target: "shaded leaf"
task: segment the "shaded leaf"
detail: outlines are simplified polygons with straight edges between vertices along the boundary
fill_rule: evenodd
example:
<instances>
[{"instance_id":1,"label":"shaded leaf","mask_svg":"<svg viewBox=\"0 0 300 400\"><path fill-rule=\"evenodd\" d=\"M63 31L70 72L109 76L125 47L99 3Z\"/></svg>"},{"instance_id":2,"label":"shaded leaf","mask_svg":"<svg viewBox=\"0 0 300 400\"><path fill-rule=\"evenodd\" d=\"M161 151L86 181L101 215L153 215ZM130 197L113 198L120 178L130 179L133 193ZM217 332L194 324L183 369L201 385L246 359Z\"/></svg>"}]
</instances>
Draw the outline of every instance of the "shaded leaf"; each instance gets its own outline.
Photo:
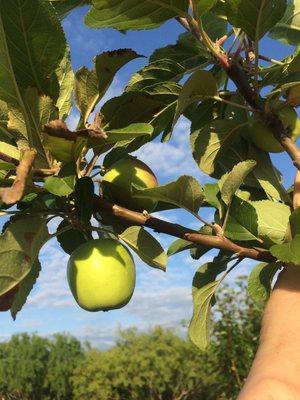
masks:
<instances>
[{"instance_id":1,"label":"shaded leaf","mask_svg":"<svg viewBox=\"0 0 300 400\"><path fill-rule=\"evenodd\" d=\"M28 296L33 288L36 282L38 277L41 270L41 265L37 257L26 277L19 283L19 287L17 292L15 296L14 295L14 300L10 310L13 319L15 320L17 315L22 309L27 300Z\"/></svg>"},{"instance_id":2,"label":"shaded leaf","mask_svg":"<svg viewBox=\"0 0 300 400\"><path fill-rule=\"evenodd\" d=\"M219 183L221 183L221 196L223 200L227 206L231 203L232 199L236 192L242 184L247 175L255 168L256 162L252 160L247 160L236 165L231 171L227 173L224 177Z\"/></svg>"},{"instance_id":3,"label":"shaded leaf","mask_svg":"<svg viewBox=\"0 0 300 400\"><path fill-rule=\"evenodd\" d=\"M164 250L161 246L159 242L148 232L144 228L137 226L132 226L123 231L118 237L123 240L131 249L135 251L140 258L151 267L157 268L165 271L167 263L167 255Z\"/></svg>"},{"instance_id":4,"label":"shaded leaf","mask_svg":"<svg viewBox=\"0 0 300 400\"><path fill-rule=\"evenodd\" d=\"M271 287L272 281L275 275L279 268L279 265L272 263L268 264L264 263L261 263L254 267L248 279L248 292L251 298L256 302L265 302L269 299L271 291Z\"/></svg>"},{"instance_id":5,"label":"shaded leaf","mask_svg":"<svg viewBox=\"0 0 300 400\"><path fill-rule=\"evenodd\" d=\"M284 263L292 263L296 265L300 265L300 234L298 234L291 240L293 241L283 244L279 245L275 245L270 248L270 251L273 256Z\"/></svg>"},{"instance_id":6,"label":"shaded leaf","mask_svg":"<svg viewBox=\"0 0 300 400\"><path fill-rule=\"evenodd\" d=\"M68 196L73 192L75 183L76 169L75 164L71 163L63 166L59 172L58 176L52 176L45 179L44 188L49 192L57 196Z\"/></svg>"},{"instance_id":7,"label":"shaded leaf","mask_svg":"<svg viewBox=\"0 0 300 400\"><path fill-rule=\"evenodd\" d=\"M148 189L139 189L136 187L132 187L133 197L142 198L147 198L172 204L185 209L194 213L197 213L204 199L202 187L201 187L196 179L192 177L188 176L182 176L176 181L159 187Z\"/></svg>"},{"instance_id":8,"label":"shaded leaf","mask_svg":"<svg viewBox=\"0 0 300 400\"><path fill-rule=\"evenodd\" d=\"M242 28L242 29L252 40L259 39L265 35L283 16L285 12L287 3L286 0L227 0L226 3L228 20L236 27Z\"/></svg>"},{"instance_id":9,"label":"shaded leaf","mask_svg":"<svg viewBox=\"0 0 300 400\"><path fill-rule=\"evenodd\" d=\"M158 2L155 0L139 1L141 0L126 0L126 3L122 0L93 0L93 6L87 15L86 14L85 22L89 27L98 28L114 28L120 30L137 29L149 29L158 27L159 25L167 20L179 15L186 16L188 5L188 0L162 0Z\"/></svg>"}]
</instances>

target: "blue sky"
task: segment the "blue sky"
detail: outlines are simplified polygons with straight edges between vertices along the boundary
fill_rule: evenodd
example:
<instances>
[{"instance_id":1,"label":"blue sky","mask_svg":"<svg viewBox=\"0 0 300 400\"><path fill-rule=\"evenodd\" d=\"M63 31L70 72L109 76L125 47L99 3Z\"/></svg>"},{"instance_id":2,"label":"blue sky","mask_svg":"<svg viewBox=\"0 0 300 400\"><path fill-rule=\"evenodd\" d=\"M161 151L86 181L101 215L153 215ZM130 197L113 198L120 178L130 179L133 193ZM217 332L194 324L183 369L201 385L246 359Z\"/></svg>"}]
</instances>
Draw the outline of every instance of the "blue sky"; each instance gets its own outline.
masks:
<instances>
[{"instance_id":1,"label":"blue sky","mask_svg":"<svg viewBox=\"0 0 300 400\"><path fill-rule=\"evenodd\" d=\"M181 320L191 318L191 282L194 273L198 266L211 259L207 254L199 261L190 260L189 252L170 258L167 273L152 269L137 259L137 286L133 297L129 305L123 309L106 313L89 313L80 309L71 296L66 279L66 265L69 257L62 252L56 242L52 241L42 250L41 259L43 269L38 282L22 311L14 323L8 313L0 314L0 340L6 340L12 333L23 332L36 332L44 336L57 332L68 332L83 340L88 339L95 345L104 347L112 344L118 328L135 325L142 329L159 324L168 327L179 327ZM148 56L157 48L175 42L178 35L183 32L182 28L174 22L168 22L158 29L150 31L129 32L125 35L113 30L88 30L83 23L83 17L87 9L83 8L73 12L64 22L65 32L71 47L72 61L75 70L84 65L88 67L92 67L92 58L103 51L121 48L132 48L140 54ZM137 152L138 157L149 165L156 174L161 184L174 180L179 176L185 174L194 176L202 183L207 182L207 177L200 172L192 158L189 148L189 122L182 118L178 123L171 141L163 144L157 141L148 144ZM147 59L137 59L124 67L116 77L106 98L117 96L122 93L122 89L133 73L147 63ZM160 217L189 226L194 229L199 227L199 222L182 211L169 211L160 213ZM263 53L281 59L292 51L269 39L263 43ZM276 155L275 162L286 177L285 185L291 185L293 177L293 166L285 155ZM246 273L254 263L245 260L230 279L232 283L235 275ZM155 235L166 249L173 240L165 235ZM77 114L75 109L69 119L70 126L75 126ZM205 218L213 218L208 213Z\"/></svg>"}]
</instances>

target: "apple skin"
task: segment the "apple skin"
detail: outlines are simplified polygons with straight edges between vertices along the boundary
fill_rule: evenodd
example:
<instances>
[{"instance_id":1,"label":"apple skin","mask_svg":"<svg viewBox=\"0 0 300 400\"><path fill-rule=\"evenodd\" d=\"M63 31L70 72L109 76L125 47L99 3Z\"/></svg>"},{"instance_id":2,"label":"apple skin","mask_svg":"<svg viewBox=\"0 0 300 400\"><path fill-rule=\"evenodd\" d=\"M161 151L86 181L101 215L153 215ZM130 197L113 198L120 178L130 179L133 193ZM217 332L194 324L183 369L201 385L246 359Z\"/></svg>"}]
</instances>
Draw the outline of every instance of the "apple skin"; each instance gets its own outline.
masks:
<instances>
[{"instance_id":1,"label":"apple skin","mask_svg":"<svg viewBox=\"0 0 300 400\"><path fill-rule=\"evenodd\" d=\"M262 150L267 151L265 152L279 153L284 151L284 149L281 145L276 139L273 135L271 130L261 121L258 119L254 119L252 123L251 132L251 138L255 145ZM293 107L285 106L277 113L282 121L285 128L289 130L292 140L296 141L299 136L300 132L300 121L296 112Z\"/></svg>"},{"instance_id":2,"label":"apple skin","mask_svg":"<svg viewBox=\"0 0 300 400\"><path fill-rule=\"evenodd\" d=\"M43 144L46 150L48 150L56 160L64 163L68 163L72 161L73 159L73 155L74 141L63 138L48 135L48 134L44 133L43 136Z\"/></svg>"},{"instance_id":3,"label":"apple skin","mask_svg":"<svg viewBox=\"0 0 300 400\"><path fill-rule=\"evenodd\" d=\"M19 285L14 286L14 287L4 294L0 296L0 312L5 312L9 310L13 304L14 298L19 289Z\"/></svg>"},{"instance_id":4,"label":"apple skin","mask_svg":"<svg viewBox=\"0 0 300 400\"><path fill-rule=\"evenodd\" d=\"M77 248L72 254L69 260L67 270L67 276L70 289L76 301L81 308L91 312L100 311L106 311L121 308L127 304L131 298L134 292L136 276L135 265L132 256L125 246L113 239L98 239L86 242Z\"/></svg>"},{"instance_id":5,"label":"apple skin","mask_svg":"<svg viewBox=\"0 0 300 400\"><path fill-rule=\"evenodd\" d=\"M157 203L150 199L145 199L133 198L131 195L131 185L133 184L145 188L153 188L158 186L157 180L152 170L144 163L134 157L128 157L119 160L111 166L104 176L102 182L103 193L114 200L118 204L136 211L153 211ZM110 185L105 185L107 181Z\"/></svg>"}]
</instances>

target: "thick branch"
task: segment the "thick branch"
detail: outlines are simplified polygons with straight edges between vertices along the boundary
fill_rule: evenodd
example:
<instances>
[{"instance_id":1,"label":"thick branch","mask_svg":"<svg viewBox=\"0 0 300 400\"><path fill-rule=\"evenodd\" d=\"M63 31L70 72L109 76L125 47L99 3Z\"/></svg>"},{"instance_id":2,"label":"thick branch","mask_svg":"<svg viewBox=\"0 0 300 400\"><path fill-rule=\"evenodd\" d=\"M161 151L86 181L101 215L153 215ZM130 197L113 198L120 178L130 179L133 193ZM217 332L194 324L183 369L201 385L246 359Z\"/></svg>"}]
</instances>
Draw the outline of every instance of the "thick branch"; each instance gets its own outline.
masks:
<instances>
[{"instance_id":1,"label":"thick branch","mask_svg":"<svg viewBox=\"0 0 300 400\"><path fill-rule=\"evenodd\" d=\"M184 239L193 243L211 248L216 248L233 252L242 258L248 258L261 261L270 262L277 261L267 250L258 248L249 248L243 247L220 235L218 236L212 236L201 234L195 231L181 225L168 222L149 215L133 211L109 202L101 197L95 196L94 207L94 212L100 211L104 211L121 220L121 221L129 223L133 225L144 226L152 229L160 233L164 233L179 238Z\"/></svg>"}]
</instances>

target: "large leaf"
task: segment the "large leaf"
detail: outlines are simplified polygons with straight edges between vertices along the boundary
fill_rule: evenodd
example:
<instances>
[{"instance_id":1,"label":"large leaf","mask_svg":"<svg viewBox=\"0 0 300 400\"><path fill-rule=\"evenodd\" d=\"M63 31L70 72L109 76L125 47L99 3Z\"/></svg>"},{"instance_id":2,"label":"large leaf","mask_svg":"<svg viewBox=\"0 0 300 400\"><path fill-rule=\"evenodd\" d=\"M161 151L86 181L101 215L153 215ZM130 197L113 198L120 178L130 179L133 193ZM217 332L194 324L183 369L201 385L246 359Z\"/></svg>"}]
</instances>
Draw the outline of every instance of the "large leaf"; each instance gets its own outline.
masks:
<instances>
[{"instance_id":1,"label":"large leaf","mask_svg":"<svg viewBox=\"0 0 300 400\"><path fill-rule=\"evenodd\" d=\"M185 69L187 71L191 70L196 67L200 67L209 60L212 59L210 55L200 42L195 39L190 33L185 33L180 35L176 43L176 44L167 46L154 51L150 58L151 63L156 61L169 59L182 65Z\"/></svg>"},{"instance_id":2,"label":"large leaf","mask_svg":"<svg viewBox=\"0 0 300 400\"><path fill-rule=\"evenodd\" d=\"M267 301L270 295L271 291L271 287L272 281L275 275L279 268L279 265L275 263L265 264L267 263L260 263L252 270L250 275L248 279L248 292L251 298L256 302L263 302Z\"/></svg>"},{"instance_id":3,"label":"large leaf","mask_svg":"<svg viewBox=\"0 0 300 400\"><path fill-rule=\"evenodd\" d=\"M59 112L60 119L65 119L68 115L70 111L72 104L72 95L74 83L74 73L71 65L70 52L69 48L67 48L64 58L61 61L53 77L54 82L56 81L58 85L58 97L56 102Z\"/></svg>"},{"instance_id":4,"label":"large leaf","mask_svg":"<svg viewBox=\"0 0 300 400\"><path fill-rule=\"evenodd\" d=\"M99 93L101 99L105 93L112 82L115 75L124 65L133 60L142 56L130 49L118 49L120 50L108 51L103 53L95 57L95 68L98 79L99 85Z\"/></svg>"},{"instance_id":5,"label":"large leaf","mask_svg":"<svg viewBox=\"0 0 300 400\"><path fill-rule=\"evenodd\" d=\"M78 216L81 221L85 224L89 223L92 216L93 211L94 189L94 185L93 180L89 177L83 177L76 182L75 189L75 208Z\"/></svg>"},{"instance_id":6,"label":"large leaf","mask_svg":"<svg viewBox=\"0 0 300 400\"><path fill-rule=\"evenodd\" d=\"M66 228L70 228L57 236L57 240L59 243L62 249L68 254L72 254L73 251L77 249L80 245L84 243L88 240L92 238L90 233L85 234L81 231L74 229L71 225L71 224L66 221L62 221L59 225L57 230L60 231L65 229Z\"/></svg>"},{"instance_id":7,"label":"large leaf","mask_svg":"<svg viewBox=\"0 0 300 400\"><path fill-rule=\"evenodd\" d=\"M15 296L14 295L14 300L10 310L11 310L11 315L15 321L17 314L23 307L27 300L28 296L33 288L36 282L38 277L41 270L41 265L37 257L29 272L25 277L19 284L18 290Z\"/></svg>"},{"instance_id":8,"label":"large leaf","mask_svg":"<svg viewBox=\"0 0 300 400\"><path fill-rule=\"evenodd\" d=\"M20 95L17 86L25 88L29 86L37 88L40 93L44 93L50 95L49 90L49 84L52 73L56 70L65 53L66 47L66 43L63 31L53 8L48 2L41 0L32 0L29 5L28 0L7 0L0 3L0 98L13 105L18 106L22 109Z\"/></svg>"},{"instance_id":9,"label":"large leaf","mask_svg":"<svg viewBox=\"0 0 300 400\"><path fill-rule=\"evenodd\" d=\"M283 17L275 26L271 31L270 34L271 37L289 45L299 45L300 37L300 0L292 0L288 5L285 13Z\"/></svg>"},{"instance_id":10,"label":"large leaf","mask_svg":"<svg viewBox=\"0 0 300 400\"><path fill-rule=\"evenodd\" d=\"M92 0L51 0L52 5L54 6L60 17L61 18L63 18L67 16L69 12L78 7L85 6L83 5L91 4Z\"/></svg>"},{"instance_id":11,"label":"large leaf","mask_svg":"<svg viewBox=\"0 0 300 400\"><path fill-rule=\"evenodd\" d=\"M276 258L284 263L292 263L296 265L300 265L300 234L297 234L292 240L292 241L284 244L272 246L270 250L272 255L274 255Z\"/></svg>"},{"instance_id":12,"label":"large leaf","mask_svg":"<svg viewBox=\"0 0 300 400\"><path fill-rule=\"evenodd\" d=\"M161 246L159 242L148 232L144 228L137 226L132 226L123 231L118 237L123 240L131 249L135 251L142 260L150 266L156 268L160 269L165 271L167 263L167 255L164 250Z\"/></svg>"},{"instance_id":13,"label":"large leaf","mask_svg":"<svg viewBox=\"0 0 300 400\"><path fill-rule=\"evenodd\" d=\"M197 271L193 279L193 286L192 290L193 298L193 315L189 327L189 336L193 343L202 350L206 348L210 340L210 310L214 302L214 296L220 284L219 280L216 281L216 277L227 268L228 257L222 255L215 257L214 262L203 264Z\"/></svg>"},{"instance_id":14,"label":"large leaf","mask_svg":"<svg viewBox=\"0 0 300 400\"><path fill-rule=\"evenodd\" d=\"M237 197L233 201L230 213L237 222L254 236L262 241L267 245L271 245L275 243L281 243L284 241L287 231L291 212L289 207L281 203L266 200L258 201L245 201Z\"/></svg>"},{"instance_id":15,"label":"large leaf","mask_svg":"<svg viewBox=\"0 0 300 400\"><path fill-rule=\"evenodd\" d=\"M189 105L197 101L216 96L218 92L217 83L212 73L207 71L199 70L194 73L186 82L183 86L178 99L178 103L174 120L174 124L179 117Z\"/></svg>"},{"instance_id":16,"label":"large leaf","mask_svg":"<svg viewBox=\"0 0 300 400\"><path fill-rule=\"evenodd\" d=\"M99 97L98 84L98 79L94 70L90 71L87 67L83 67L76 71L74 86L76 102L78 108L81 113L82 125L84 126L88 119L91 113L100 99Z\"/></svg>"},{"instance_id":17,"label":"large leaf","mask_svg":"<svg viewBox=\"0 0 300 400\"><path fill-rule=\"evenodd\" d=\"M137 53L130 49L122 49L118 50L104 52L94 58L94 67L91 71L85 67L80 68L75 75L75 95L78 108L81 112L81 125L84 127L92 111L104 95L112 82L116 73L127 63L136 58L140 57Z\"/></svg>"},{"instance_id":18,"label":"large leaf","mask_svg":"<svg viewBox=\"0 0 300 400\"><path fill-rule=\"evenodd\" d=\"M207 124L203 128L194 131L191 135L191 146L194 158L200 169L207 174L213 176L218 167L218 163L223 163L230 158L228 153L231 153L231 157L238 160L233 165L240 161L244 161L242 156L235 153L239 151L239 147L234 145L236 137L239 135L242 126L230 120L222 120L220 119ZM231 146L234 148L232 150L228 151ZM227 173L228 169L224 168Z\"/></svg>"},{"instance_id":19,"label":"large leaf","mask_svg":"<svg viewBox=\"0 0 300 400\"><path fill-rule=\"evenodd\" d=\"M114 28L119 30L138 29L150 29L158 26L165 21L176 16L186 16L188 5L188 0L148 0L144 1L136 0L108 0L93 0L93 6L87 15L85 19L86 24L90 27L97 28Z\"/></svg>"},{"instance_id":20,"label":"large leaf","mask_svg":"<svg viewBox=\"0 0 300 400\"><path fill-rule=\"evenodd\" d=\"M30 271L36 260L40 249L49 238L49 236L46 225L46 220L42 218L30 216L31 217L26 217L9 224L0 238L1 245L0 248L0 295L5 293L18 284L25 278Z\"/></svg>"},{"instance_id":21,"label":"large leaf","mask_svg":"<svg viewBox=\"0 0 300 400\"><path fill-rule=\"evenodd\" d=\"M228 173L224 177L219 183L219 185L221 181L221 196L223 200L227 206L231 203L233 197L238 189L242 184L244 180L247 176L254 168L256 166L256 162L252 160L248 160L238 164Z\"/></svg>"},{"instance_id":22,"label":"large leaf","mask_svg":"<svg viewBox=\"0 0 300 400\"><path fill-rule=\"evenodd\" d=\"M193 213L197 213L204 199L203 191L197 180L195 178L188 176L182 176L176 181L156 188L146 189L139 189L135 187L132 188L133 196L139 198L148 198L159 201L172 204L185 209Z\"/></svg>"},{"instance_id":23,"label":"large leaf","mask_svg":"<svg viewBox=\"0 0 300 400\"><path fill-rule=\"evenodd\" d=\"M283 16L286 9L287 0L227 0L226 3L228 20L236 27L240 27L252 40L259 39L265 35Z\"/></svg>"},{"instance_id":24,"label":"large leaf","mask_svg":"<svg viewBox=\"0 0 300 400\"><path fill-rule=\"evenodd\" d=\"M172 81L177 81L184 75L186 71L184 67L179 63L172 60L164 59L151 62L151 63L133 75L130 80L126 87L125 91L144 90L148 87L153 85L159 82Z\"/></svg>"},{"instance_id":25,"label":"large leaf","mask_svg":"<svg viewBox=\"0 0 300 400\"><path fill-rule=\"evenodd\" d=\"M71 194L74 190L76 173L76 169L74 164L70 163L63 166L58 175L59 176L52 176L45 179L44 187L48 192L61 197L67 196Z\"/></svg>"},{"instance_id":26,"label":"large leaf","mask_svg":"<svg viewBox=\"0 0 300 400\"><path fill-rule=\"evenodd\" d=\"M36 166L42 168L47 167L48 163L47 157L42 142L42 135L41 135L44 125L58 117L56 108L51 98L44 95L39 95L37 89L33 88L27 88L23 94L23 102L26 114L27 114L27 125L18 109L10 108L9 116L8 127L15 137L16 141L20 139L25 140L29 146L35 148L37 152L36 162Z\"/></svg>"}]
</instances>

